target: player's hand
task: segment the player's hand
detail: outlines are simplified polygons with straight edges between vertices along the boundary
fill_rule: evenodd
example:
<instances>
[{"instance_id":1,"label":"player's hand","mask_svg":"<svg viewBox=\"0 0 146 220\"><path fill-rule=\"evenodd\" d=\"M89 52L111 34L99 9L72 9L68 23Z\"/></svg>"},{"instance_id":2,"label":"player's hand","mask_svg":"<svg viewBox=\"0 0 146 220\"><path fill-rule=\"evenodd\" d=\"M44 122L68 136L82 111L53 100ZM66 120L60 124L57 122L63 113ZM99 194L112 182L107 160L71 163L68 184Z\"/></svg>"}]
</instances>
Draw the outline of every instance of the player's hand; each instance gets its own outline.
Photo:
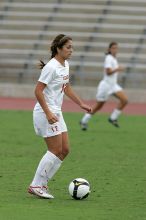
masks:
<instances>
[{"instance_id":1,"label":"player's hand","mask_svg":"<svg viewBox=\"0 0 146 220\"><path fill-rule=\"evenodd\" d=\"M54 114L55 113L49 112L47 115L48 122L51 124L53 124L57 122L58 121L58 117Z\"/></svg>"},{"instance_id":2,"label":"player's hand","mask_svg":"<svg viewBox=\"0 0 146 220\"><path fill-rule=\"evenodd\" d=\"M91 112L91 107L83 103L80 105L81 108L85 110L89 113Z\"/></svg>"},{"instance_id":3,"label":"player's hand","mask_svg":"<svg viewBox=\"0 0 146 220\"><path fill-rule=\"evenodd\" d=\"M120 72L124 71L125 68L123 66L119 66L118 69L119 73Z\"/></svg>"},{"instance_id":4,"label":"player's hand","mask_svg":"<svg viewBox=\"0 0 146 220\"><path fill-rule=\"evenodd\" d=\"M92 107L90 113L93 114L94 114L93 108Z\"/></svg>"}]
</instances>

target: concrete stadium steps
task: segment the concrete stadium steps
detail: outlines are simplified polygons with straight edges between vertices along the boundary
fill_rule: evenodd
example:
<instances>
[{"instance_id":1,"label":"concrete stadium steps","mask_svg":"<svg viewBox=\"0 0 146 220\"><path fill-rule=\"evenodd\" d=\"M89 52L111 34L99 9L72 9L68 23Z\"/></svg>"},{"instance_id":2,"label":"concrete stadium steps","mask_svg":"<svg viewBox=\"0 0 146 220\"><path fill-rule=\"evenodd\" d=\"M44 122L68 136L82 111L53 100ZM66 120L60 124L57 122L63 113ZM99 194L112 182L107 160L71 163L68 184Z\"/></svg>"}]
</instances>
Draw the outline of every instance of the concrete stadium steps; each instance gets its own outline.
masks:
<instances>
[{"instance_id":1,"label":"concrete stadium steps","mask_svg":"<svg viewBox=\"0 0 146 220\"><path fill-rule=\"evenodd\" d=\"M60 28L63 27L64 31L70 31L70 29L73 29L80 30L80 32L87 32L87 29L91 34L95 28L100 30L100 33L110 33L117 34L124 33L128 31L129 34L133 34L142 33L145 27L145 24L141 25L130 24L126 25L122 24L99 24L91 22L85 22L84 24L81 22L75 23L77 22L66 22L66 23L58 21L53 21L49 23L48 28L49 30L53 31L57 31L59 27ZM11 21L3 20L5 21L1 21L0 24L4 29L8 28L9 29L10 28L14 30L33 30L41 30L41 28L44 24L45 21L23 21L23 26L21 20L17 21Z\"/></svg>"},{"instance_id":2,"label":"concrete stadium steps","mask_svg":"<svg viewBox=\"0 0 146 220\"><path fill-rule=\"evenodd\" d=\"M121 0L123 1L119 0L113 0L111 1L112 5L120 7L120 6L124 7L123 6L128 8L129 7L135 7L140 8L145 7L145 0L138 0L140 1L134 0Z\"/></svg>"},{"instance_id":3,"label":"concrete stadium steps","mask_svg":"<svg viewBox=\"0 0 146 220\"><path fill-rule=\"evenodd\" d=\"M50 1L44 0L39 1L41 0L13 0L14 3L17 4L21 3L26 4L24 3L28 4L32 3L30 4L45 4L49 3L53 4L57 4L61 1L57 0L48 0Z\"/></svg>"},{"instance_id":4,"label":"concrete stadium steps","mask_svg":"<svg viewBox=\"0 0 146 220\"><path fill-rule=\"evenodd\" d=\"M88 14L94 14L98 15L101 14L104 9L104 5L100 7L99 8L95 6L91 7L88 7L90 6L83 4L84 5L79 4L81 5L77 4L78 5L73 4L70 4L66 5L62 5L62 7L59 7L58 10L60 13L65 13L63 14L68 13L84 14L88 15L86 14L90 15ZM88 16L86 16L86 19L88 19ZM69 17L68 18L69 20Z\"/></svg>"},{"instance_id":5,"label":"concrete stadium steps","mask_svg":"<svg viewBox=\"0 0 146 220\"><path fill-rule=\"evenodd\" d=\"M95 5L99 6L105 4L106 4L107 0L98 0L98 2L95 0L89 0L91 1L87 0L62 0L63 5L64 4L68 3L66 4L73 3L77 5L80 4L88 4L89 6L92 5L97 6Z\"/></svg>"},{"instance_id":6,"label":"concrete stadium steps","mask_svg":"<svg viewBox=\"0 0 146 220\"><path fill-rule=\"evenodd\" d=\"M125 83L123 83L124 87L131 88L137 88L139 89L144 88L145 90L146 81L145 76L145 72L143 75L142 73L138 74L138 72L135 73L133 72L129 73L126 75L126 81L122 81Z\"/></svg>"},{"instance_id":7,"label":"concrete stadium steps","mask_svg":"<svg viewBox=\"0 0 146 220\"><path fill-rule=\"evenodd\" d=\"M20 29L16 30L11 29L13 28L9 29L3 29L1 26L0 33L0 39L8 39L13 40L11 39L17 40L15 39L22 40L22 44L23 42L23 40L36 40L38 39L38 35L39 35L43 32L40 30L34 30L36 31L28 30L24 30L24 29L20 31L18 30Z\"/></svg>"},{"instance_id":8,"label":"concrete stadium steps","mask_svg":"<svg viewBox=\"0 0 146 220\"><path fill-rule=\"evenodd\" d=\"M107 51L108 45L109 47L109 42L112 42L113 40L118 42L120 42L116 40L118 39L111 39L113 38L110 39L106 42L105 42L103 47L101 43L101 46L99 42L94 42L90 43L91 49L90 51L93 53L97 53L97 56L99 52L105 54ZM127 53L130 57L131 53L132 55L135 49L135 43L131 44L132 43L127 44L129 43L125 44L127 43L118 43L119 51L118 57L120 57L121 53Z\"/></svg>"},{"instance_id":9,"label":"concrete stadium steps","mask_svg":"<svg viewBox=\"0 0 146 220\"><path fill-rule=\"evenodd\" d=\"M2 0L0 6L0 12L1 16L0 25L0 39L1 47L0 51L1 55L0 66L2 67L0 71L0 80L4 72L10 75L14 72L13 79L14 79L15 72L18 79L22 76L22 81L28 81L28 79L33 82L37 72L35 65L39 58L48 59L50 55L48 49L52 40L57 34L62 33L69 35L73 38L74 48L74 53L72 59L70 60L71 68L71 73L74 77L74 80L93 83L101 78L103 70L103 59L109 42L116 41L119 43L120 51L118 58L119 58L119 63L126 66L131 65L131 71L135 71L134 74L138 73L143 74L145 70L145 64L143 56L145 50L140 50L141 55L136 53L136 48L140 47L141 38L146 38L143 34L145 27L145 20L146 16L145 12L146 2L143 0L135 1L137 0L114 0L108 1L104 0L100 1L86 0L64 0L60 1L50 0L42 0L41 2L37 0L15 0L12 2L7 2ZM136 63L134 70L132 68L133 58ZM128 79L132 80L128 73ZM9 60L9 64L5 62Z\"/></svg>"},{"instance_id":10,"label":"concrete stadium steps","mask_svg":"<svg viewBox=\"0 0 146 220\"><path fill-rule=\"evenodd\" d=\"M141 64L145 66L146 60L146 53L139 53L141 54L137 54L137 56L135 58L135 63L137 63L141 65ZM146 73L146 68L145 71Z\"/></svg>"},{"instance_id":11,"label":"concrete stadium steps","mask_svg":"<svg viewBox=\"0 0 146 220\"><path fill-rule=\"evenodd\" d=\"M25 22L27 21L23 22L23 26L22 23L22 21L12 22L14 21L10 21L8 22L4 22L3 21L2 26L4 30L10 29L14 31L16 30L17 32L17 30L22 31L26 31L24 30L29 31L30 29L30 32L33 28L34 31L40 31L44 23L43 21L41 22L37 22L31 23L28 21L29 22ZM1 21L0 24L1 26Z\"/></svg>"},{"instance_id":12,"label":"concrete stadium steps","mask_svg":"<svg viewBox=\"0 0 146 220\"><path fill-rule=\"evenodd\" d=\"M126 16L126 14L128 15L143 16L145 16L145 9L144 7L146 6L140 6L138 7L133 4L132 5L130 4L129 6L125 6L124 3L125 2L120 2L124 5L120 6L116 6L115 4L110 6L108 10L109 14L114 14L123 15L124 12Z\"/></svg>"},{"instance_id":13,"label":"concrete stadium steps","mask_svg":"<svg viewBox=\"0 0 146 220\"><path fill-rule=\"evenodd\" d=\"M145 25L146 15L132 15L126 14L125 16L121 15L119 15L119 14L115 12L114 14L109 14L106 16L106 20L108 20L108 24L123 24L128 22L129 25Z\"/></svg>"},{"instance_id":14,"label":"concrete stadium steps","mask_svg":"<svg viewBox=\"0 0 146 220\"><path fill-rule=\"evenodd\" d=\"M62 20L62 22L66 22L68 21L68 17L72 22L94 22L98 20L99 18L100 20L101 11L100 13L98 12L99 13L90 14L90 16L86 16L88 15L85 13L81 13L80 11L78 12L65 12L65 13L60 11L56 13L53 19L54 21L58 21L59 19L60 23Z\"/></svg>"},{"instance_id":15,"label":"concrete stadium steps","mask_svg":"<svg viewBox=\"0 0 146 220\"><path fill-rule=\"evenodd\" d=\"M24 69L14 67L12 68L6 68L8 69L2 68L2 70L4 74L1 77L0 75L1 83L11 82L9 83L19 83L36 84L38 77L39 79L40 71L33 69L30 70L32 71L27 72L26 71L24 75ZM11 74L8 73L12 72L11 73Z\"/></svg>"},{"instance_id":16,"label":"concrete stadium steps","mask_svg":"<svg viewBox=\"0 0 146 220\"><path fill-rule=\"evenodd\" d=\"M36 40L32 40L28 39L28 40L21 38L23 39L14 39L16 38L12 39L7 38L5 39L0 39L1 48L0 51L3 49L7 49L5 50L9 49L9 51L13 50L14 49L19 49L17 50L21 49L23 52L23 49L27 49L29 50L33 49L33 45L34 45L36 41L37 44L37 41Z\"/></svg>"}]
</instances>

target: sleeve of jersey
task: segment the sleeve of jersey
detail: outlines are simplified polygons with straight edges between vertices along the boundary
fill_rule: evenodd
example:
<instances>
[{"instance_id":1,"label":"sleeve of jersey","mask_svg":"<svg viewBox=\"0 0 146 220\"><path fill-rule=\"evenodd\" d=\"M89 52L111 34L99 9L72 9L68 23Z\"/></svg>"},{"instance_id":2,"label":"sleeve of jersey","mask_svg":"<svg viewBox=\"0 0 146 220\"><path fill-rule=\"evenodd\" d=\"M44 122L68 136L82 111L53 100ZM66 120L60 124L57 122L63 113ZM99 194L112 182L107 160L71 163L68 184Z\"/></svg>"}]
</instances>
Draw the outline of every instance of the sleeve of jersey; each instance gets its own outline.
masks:
<instances>
[{"instance_id":1,"label":"sleeve of jersey","mask_svg":"<svg viewBox=\"0 0 146 220\"><path fill-rule=\"evenodd\" d=\"M51 66L47 65L42 69L41 74L38 80L38 81L43 83L46 84L50 83L53 78L54 72L54 70Z\"/></svg>"},{"instance_id":2,"label":"sleeve of jersey","mask_svg":"<svg viewBox=\"0 0 146 220\"><path fill-rule=\"evenodd\" d=\"M109 56L107 56L105 60L104 68L112 68L112 58Z\"/></svg>"}]
</instances>

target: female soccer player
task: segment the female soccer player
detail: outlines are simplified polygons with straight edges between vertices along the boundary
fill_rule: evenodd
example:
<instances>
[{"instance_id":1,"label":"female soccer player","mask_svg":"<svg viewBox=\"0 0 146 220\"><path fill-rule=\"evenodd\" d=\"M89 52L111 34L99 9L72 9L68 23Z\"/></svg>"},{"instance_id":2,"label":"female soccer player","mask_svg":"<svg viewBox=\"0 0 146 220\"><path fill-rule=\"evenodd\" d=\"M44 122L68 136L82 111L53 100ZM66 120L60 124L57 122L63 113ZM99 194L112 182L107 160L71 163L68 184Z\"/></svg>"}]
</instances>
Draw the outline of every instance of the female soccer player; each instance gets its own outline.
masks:
<instances>
[{"instance_id":1,"label":"female soccer player","mask_svg":"<svg viewBox=\"0 0 146 220\"><path fill-rule=\"evenodd\" d=\"M93 114L94 114L101 109L107 100L108 100L109 96L113 94L120 101L116 109L114 109L108 120L110 123L116 127L120 127L117 120L123 109L127 104L128 102L127 96L125 94L123 90L117 83L118 74L122 71L123 71L123 67L119 66L116 56L118 51L118 44L115 42L111 42L109 45L108 51L105 58L104 67L104 76L102 80L97 88L97 92L96 97L97 101L95 105L93 107L91 113L87 113L85 114L80 122L81 128L83 130L87 130L89 120L90 120Z\"/></svg>"},{"instance_id":2,"label":"female soccer player","mask_svg":"<svg viewBox=\"0 0 146 220\"><path fill-rule=\"evenodd\" d=\"M51 60L45 65L43 61L40 62L40 67L42 70L41 74L35 89L35 95L37 99L37 102L34 108L33 115L34 128L37 135L39 135L43 137L48 148L47 152L45 154L42 158L39 164L32 182L28 188L28 192L37 196L44 198L50 199L55 198L48 191L47 186L49 181L54 175L60 167L63 161L69 152L69 141L68 137L67 128L62 114L61 109L63 98L64 93L77 104L83 109L90 113L91 108L82 101L74 92L69 83L69 65L67 61L70 57L73 51L72 39L66 35L60 34L53 41L51 47Z\"/></svg>"}]
</instances>

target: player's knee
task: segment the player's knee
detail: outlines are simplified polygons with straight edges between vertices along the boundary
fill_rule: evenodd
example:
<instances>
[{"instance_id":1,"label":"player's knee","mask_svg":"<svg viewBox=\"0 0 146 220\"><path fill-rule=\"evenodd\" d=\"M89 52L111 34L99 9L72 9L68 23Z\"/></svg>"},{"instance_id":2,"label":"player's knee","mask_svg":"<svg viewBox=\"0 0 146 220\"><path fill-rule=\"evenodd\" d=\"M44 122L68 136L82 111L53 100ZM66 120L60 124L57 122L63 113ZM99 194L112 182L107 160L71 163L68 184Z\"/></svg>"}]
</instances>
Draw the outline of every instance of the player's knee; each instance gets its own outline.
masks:
<instances>
[{"instance_id":1,"label":"player's knee","mask_svg":"<svg viewBox=\"0 0 146 220\"><path fill-rule=\"evenodd\" d=\"M128 100L127 97L124 101L124 105L127 105L128 104Z\"/></svg>"},{"instance_id":2,"label":"player's knee","mask_svg":"<svg viewBox=\"0 0 146 220\"><path fill-rule=\"evenodd\" d=\"M51 152L58 157L60 156L62 152L62 148L60 147L57 148L49 149L50 153Z\"/></svg>"},{"instance_id":3,"label":"player's knee","mask_svg":"<svg viewBox=\"0 0 146 220\"><path fill-rule=\"evenodd\" d=\"M63 148L62 153L62 154L65 158L69 153L69 148Z\"/></svg>"},{"instance_id":4,"label":"player's knee","mask_svg":"<svg viewBox=\"0 0 146 220\"><path fill-rule=\"evenodd\" d=\"M124 99L122 99L121 102L122 106L126 106L128 103L128 99L126 98Z\"/></svg>"}]
</instances>

